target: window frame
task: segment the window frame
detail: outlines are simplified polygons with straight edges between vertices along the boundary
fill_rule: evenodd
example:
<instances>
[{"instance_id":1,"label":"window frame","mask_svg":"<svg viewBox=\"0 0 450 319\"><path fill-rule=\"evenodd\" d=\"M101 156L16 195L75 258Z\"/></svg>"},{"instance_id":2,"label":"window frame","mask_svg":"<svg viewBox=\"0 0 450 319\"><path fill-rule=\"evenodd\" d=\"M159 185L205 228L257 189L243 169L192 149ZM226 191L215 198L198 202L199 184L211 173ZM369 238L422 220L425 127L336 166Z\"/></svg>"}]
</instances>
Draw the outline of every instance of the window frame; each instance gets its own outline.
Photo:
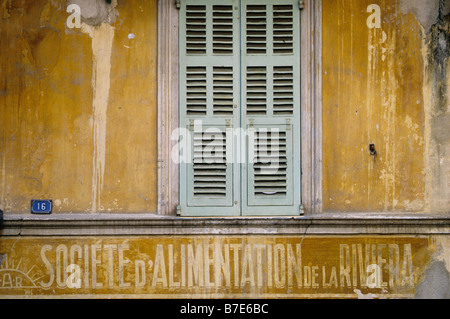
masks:
<instances>
[{"instance_id":1,"label":"window frame","mask_svg":"<svg viewBox=\"0 0 450 319\"><path fill-rule=\"evenodd\" d=\"M314 0L304 1L300 0L303 7L301 11L301 143L301 169L302 173L301 182L302 202L304 215L314 215L322 212L322 0ZM176 216L179 203L179 164L172 160L172 150L177 144L177 140L172 139L172 134L179 126L179 47L178 43L179 13L177 6L178 0L158 0L158 144L158 187L157 214L163 216Z\"/></svg>"}]
</instances>

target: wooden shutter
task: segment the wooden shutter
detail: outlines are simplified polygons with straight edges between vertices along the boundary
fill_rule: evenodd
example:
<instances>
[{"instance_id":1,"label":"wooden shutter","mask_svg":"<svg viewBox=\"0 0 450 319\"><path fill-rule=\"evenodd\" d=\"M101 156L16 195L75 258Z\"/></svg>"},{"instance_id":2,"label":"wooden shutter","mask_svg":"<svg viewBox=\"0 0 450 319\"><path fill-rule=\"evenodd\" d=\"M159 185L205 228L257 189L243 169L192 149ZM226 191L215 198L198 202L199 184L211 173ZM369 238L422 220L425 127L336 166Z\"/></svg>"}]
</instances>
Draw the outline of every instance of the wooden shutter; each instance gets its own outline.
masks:
<instances>
[{"instance_id":1,"label":"wooden shutter","mask_svg":"<svg viewBox=\"0 0 450 319\"><path fill-rule=\"evenodd\" d=\"M301 204L300 173L300 13L297 0L182 0L180 14L180 126L190 131L190 162L180 164L180 199L182 216L297 215ZM245 146L239 149L232 133L234 129L244 129L246 133ZM243 155L249 161L241 164L238 159ZM202 129L196 129L195 121L201 121Z\"/></svg>"},{"instance_id":2,"label":"wooden shutter","mask_svg":"<svg viewBox=\"0 0 450 319\"><path fill-rule=\"evenodd\" d=\"M293 206L293 154L292 125L258 125L258 128L250 128L249 143L254 143L249 149L249 159L248 182L250 186L248 194L248 202L249 206L273 205L280 206Z\"/></svg>"},{"instance_id":3,"label":"wooden shutter","mask_svg":"<svg viewBox=\"0 0 450 319\"><path fill-rule=\"evenodd\" d=\"M230 132L239 124L240 117L238 106L240 102L239 26L236 22L239 14L239 0L182 0L180 11L180 126L190 132L190 161L180 164L180 197L181 215L186 216L208 216L217 215L228 216L239 215L239 178L240 168L231 157L236 156Z\"/></svg>"},{"instance_id":4,"label":"wooden shutter","mask_svg":"<svg viewBox=\"0 0 450 319\"><path fill-rule=\"evenodd\" d=\"M252 134L247 134L248 164L244 165L242 175L243 193L243 215L298 215L301 202L300 175L301 170L300 155L300 13L297 0L246 0L241 3L242 20L241 27L242 64L241 69L242 85L241 89L242 101L241 118L242 124Z\"/></svg>"}]
</instances>

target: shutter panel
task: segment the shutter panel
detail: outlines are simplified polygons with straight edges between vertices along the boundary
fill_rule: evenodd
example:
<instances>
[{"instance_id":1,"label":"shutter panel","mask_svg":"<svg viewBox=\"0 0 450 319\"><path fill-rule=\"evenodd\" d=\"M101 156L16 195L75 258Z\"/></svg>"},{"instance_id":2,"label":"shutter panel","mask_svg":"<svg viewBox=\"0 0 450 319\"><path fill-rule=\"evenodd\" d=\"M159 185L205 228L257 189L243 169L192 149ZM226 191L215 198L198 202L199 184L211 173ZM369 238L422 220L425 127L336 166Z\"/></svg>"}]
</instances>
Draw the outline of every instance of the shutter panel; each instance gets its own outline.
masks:
<instances>
[{"instance_id":1,"label":"shutter panel","mask_svg":"<svg viewBox=\"0 0 450 319\"><path fill-rule=\"evenodd\" d=\"M182 216L214 216L297 215L301 203L300 172L300 14L297 0L182 0L180 14L180 74L180 127L189 131L189 162L180 164L180 203ZM242 146L235 141L235 129L246 129L245 142ZM242 157L247 159L246 163L240 164Z\"/></svg>"},{"instance_id":2,"label":"shutter panel","mask_svg":"<svg viewBox=\"0 0 450 319\"><path fill-rule=\"evenodd\" d=\"M297 0L246 0L241 3L242 20L241 29L242 63L241 72L242 84L241 90L243 104L241 112L242 124L250 132L247 136L247 148L248 164L244 165L242 176L243 176L243 214L251 216L258 215L297 215L301 204L300 174L301 170L300 157L300 13Z\"/></svg>"},{"instance_id":3,"label":"shutter panel","mask_svg":"<svg viewBox=\"0 0 450 319\"><path fill-rule=\"evenodd\" d=\"M193 207L210 207L214 206L229 207L233 207L233 187L234 177L231 163L227 163L227 131L226 127L205 127L203 126L199 129L191 130L192 146L192 164L189 165L187 183L188 201L188 206Z\"/></svg>"},{"instance_id":4,"label":"shutter panel","mask_svg":"<svg viewBox=\"0 0 450 319\"><path fill-rule=\"evenodd\" d=\"M230 132L235 126L239 125L240 115L237 107L240 102L240 90L239 23L236 23L239 12L239 0L184 0L181 2L180 17L180 126L188 131L191 146L189 162L180 164L180 203L182 216L208 216L217 215L226 216L239 215L239 181L240 168L233 159L236 154Z\"/></svg>"},{"instance_id":5,"label":"shutter panel","mask_svg":"<svg viewBox=\"0 0 450 319\"><path fill-rule=\"evenodd\" d=\"M252 185L249 194L249 205L272 205L275 200L277 205L289 206L293 205L292 182L293 182L292 175L293 162L292 150L293 146L291 126L279 126L272 125L265 127L259 126L259 129L251 129L252 133L248 136L253 140L253 155L249 154L250 167L248 174L249 184Z\"/></svg>"}]
</instances>

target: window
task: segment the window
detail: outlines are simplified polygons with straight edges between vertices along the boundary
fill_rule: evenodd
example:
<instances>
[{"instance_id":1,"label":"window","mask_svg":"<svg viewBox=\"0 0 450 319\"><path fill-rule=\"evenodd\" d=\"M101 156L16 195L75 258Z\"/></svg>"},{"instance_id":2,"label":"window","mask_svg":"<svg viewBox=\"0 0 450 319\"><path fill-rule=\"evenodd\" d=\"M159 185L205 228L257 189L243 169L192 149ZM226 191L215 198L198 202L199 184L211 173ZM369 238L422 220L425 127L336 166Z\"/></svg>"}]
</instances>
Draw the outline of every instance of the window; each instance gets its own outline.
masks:
<instances>
[{"instance_id":1,"label":"window","mask_svg":"<svg viewBox=\"0 0 450 319\"><path fill-rule=\"evenodd\" d=\"M179 123L182 131L180 157L180 207L182 216L288 216L299 215L301 204L301 48L300 9L298 0L182 0L179 16Z\"/></svg>"}]
</instances>

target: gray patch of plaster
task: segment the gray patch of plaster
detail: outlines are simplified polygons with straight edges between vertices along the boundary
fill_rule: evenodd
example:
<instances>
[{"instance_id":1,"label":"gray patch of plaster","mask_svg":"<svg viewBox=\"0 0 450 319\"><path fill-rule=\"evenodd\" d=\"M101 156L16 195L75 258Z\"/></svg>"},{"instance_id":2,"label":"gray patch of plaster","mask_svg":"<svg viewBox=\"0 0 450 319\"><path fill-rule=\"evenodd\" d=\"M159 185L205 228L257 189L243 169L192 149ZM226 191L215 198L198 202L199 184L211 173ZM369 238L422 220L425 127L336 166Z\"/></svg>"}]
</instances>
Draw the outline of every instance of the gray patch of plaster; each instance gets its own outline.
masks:
<instances>
[{"instance_id":1,"label":"gray patch of plaster","mask_svg":"<svg viewBox=\"0 0 450 319\"><path fill-rule=\"evenodd\" d=\"M81 10L82 22L88 25L97 26L103 23L113 24L116 20L118 16L118 12L115 8L117 5L117 0L112 0L109 5L106 0L67 0L67 5L74 4L78 5Z\"/></svg>"},{"instance_id":2,"label":"gray patch of plaster","mask_svg":"<svg viewBox=\"0 0 450 319\"><path fill-rule=\"evenodd\" d=\"M450 1L445 1L443 8L443 11L442 12L444 16L450 14Z\"/></svg>"},{"instance_id":3,"label":"gray patch of plaster","mask_svg":"<svg viewBox=\"0 0 450 319\"><path fill-rule=\"evenodd\" d=\"M434 133L434 137L440 144L444 144L449 142L450 140L450 114L444 114L440 116L433 119L433 123L432 124L435 129L433 133Z\"/></svg>"},{"instance_id":4,"label":"gray patch of plaster","mask_svg":"<svg viewBox=\"0 0 450 319\"><path fill-rule=\"evenodd\" d=\"M450 277L448 272L446 268L445 262L441 261L436 261L431 264L431 266L426 270L423 281L419 284L416 290L416 299L450 299Z\"/></svg>"},{"instance_id":5,"label":"gray patch of plaster","mask_svg":"<svg viewBox=\"0 0 450 319\"><path fill-rule=\"evenodd\" d=\"M438 17L439 11L439 0L429 0L425 1L421 0L400 0L400 11L404 14L413 13L426 31L429 31L434 23L435 23Z\"/></svg>"}]
</instances>

